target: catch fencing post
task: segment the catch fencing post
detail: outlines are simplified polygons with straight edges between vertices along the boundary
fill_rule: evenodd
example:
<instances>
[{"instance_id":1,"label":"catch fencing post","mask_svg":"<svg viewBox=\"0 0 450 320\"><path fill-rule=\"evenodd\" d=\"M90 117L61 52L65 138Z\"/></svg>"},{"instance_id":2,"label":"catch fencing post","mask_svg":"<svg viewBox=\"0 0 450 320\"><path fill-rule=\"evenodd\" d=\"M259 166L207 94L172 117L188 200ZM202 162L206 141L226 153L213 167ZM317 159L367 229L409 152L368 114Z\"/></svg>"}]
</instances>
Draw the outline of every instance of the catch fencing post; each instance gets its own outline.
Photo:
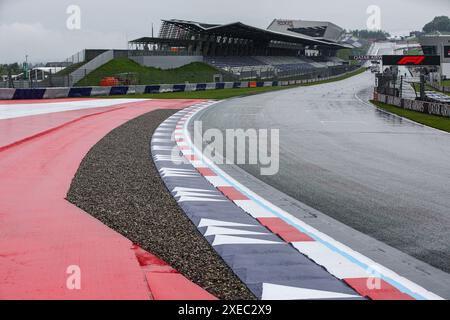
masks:
<instances>
[{"instance_id":1,"label":"catch fencing post","mask_svg":"<svg viewBox=\"0 0 450 320\"><path fill-rule=\"evenodd\" d=\"M400 88L399 97L402 98L403 86L403 74L400 79Z\"/></svg>"}]
</instances>

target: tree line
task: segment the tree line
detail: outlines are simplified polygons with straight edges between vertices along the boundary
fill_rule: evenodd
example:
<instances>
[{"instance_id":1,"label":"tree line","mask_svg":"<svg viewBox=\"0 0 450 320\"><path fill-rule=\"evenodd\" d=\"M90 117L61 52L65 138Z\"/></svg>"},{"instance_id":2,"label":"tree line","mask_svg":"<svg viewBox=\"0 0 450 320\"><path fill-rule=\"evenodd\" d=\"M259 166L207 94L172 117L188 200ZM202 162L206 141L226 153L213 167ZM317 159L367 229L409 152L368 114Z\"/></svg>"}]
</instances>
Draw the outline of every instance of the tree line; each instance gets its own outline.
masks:
<instances>
[{"instance_id":1,"label":"tree line","mask_svg":"<svg viewBox=\"0 0 450 320\"><path fill-rule=\"evenodd\" d=\"M423 32L428 33L439 32L450 33L450 18L447 16L436 16L432 21L428 23L423 27Z\"/></svg>"},{"instance_id":2,"label":"tree line","mask_svg":"<svg viewBox=\"0 0 450 320\"><path fill-rule=\"evenodd\" d=\"M14 63L10 64L0 64L0 74L3 75L7 75L9 71L10 71L12 75L18 74L22 72L22 66L17 63Z\"/></svg>"}]
</instances>

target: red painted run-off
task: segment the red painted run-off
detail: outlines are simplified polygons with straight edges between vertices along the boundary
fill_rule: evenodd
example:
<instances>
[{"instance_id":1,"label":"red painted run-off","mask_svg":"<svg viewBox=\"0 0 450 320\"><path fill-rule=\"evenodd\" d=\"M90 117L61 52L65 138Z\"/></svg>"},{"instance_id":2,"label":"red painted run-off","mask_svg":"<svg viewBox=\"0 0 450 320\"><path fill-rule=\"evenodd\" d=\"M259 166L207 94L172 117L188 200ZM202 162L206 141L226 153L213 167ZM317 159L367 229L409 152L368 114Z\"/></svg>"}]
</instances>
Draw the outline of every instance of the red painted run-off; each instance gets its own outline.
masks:
<instances>
[{"instance_id":1,"label":"red painted run-off","mask_svg":"<svg viewBox=\"0 0 450 320\"><path fill-rule=\"evenodd\" d=\"M146 279L152 295L152 298L156 300L216 300L215 297L190 281L160 259L153 255L143 250L139 247L135 245L134 249L140 265L145 274Z\"/></svg>"},{"instance_id":2,"label":"red painted run-off","mask_svg":"<svg viewBox=\"0 0 450 320\"><path fill-rule=\"evenodd\" d=\"M57 114L71 123L7 148L0 152L0 299L147 299L152 298L151 287L145 279L164 274L176 274L167 266L162 266L148 258L143 258L130 241L104 225L80 209L65 200L71 181L84 157L91 147L110 131L131 119L150 111L163 108L181 108L191 105L197 101L167 101L148 100L113 107L109 110L102 108L102 113L83 118L76 112ZM178 286L178 292L191 293L194 298L212 298L196 286L179 280L166 282ZM24 129L30 119L23 117L15 121L16 127L10 127L8 143L25 138L19 131ZM67 280L74 280L67 273L71 266L79 266L81 290L70 290L67 286ZM30 132L34 134L42 129L51 129L53 125L61 125L60 121L51 121L47 123L44 116L39 116L46 125L40 125L38 120ZM157 279L154 286L164 291L156 293L168 299L166 293L174 289L158 285L161 279Z\"/></svg>"}]
</instances>

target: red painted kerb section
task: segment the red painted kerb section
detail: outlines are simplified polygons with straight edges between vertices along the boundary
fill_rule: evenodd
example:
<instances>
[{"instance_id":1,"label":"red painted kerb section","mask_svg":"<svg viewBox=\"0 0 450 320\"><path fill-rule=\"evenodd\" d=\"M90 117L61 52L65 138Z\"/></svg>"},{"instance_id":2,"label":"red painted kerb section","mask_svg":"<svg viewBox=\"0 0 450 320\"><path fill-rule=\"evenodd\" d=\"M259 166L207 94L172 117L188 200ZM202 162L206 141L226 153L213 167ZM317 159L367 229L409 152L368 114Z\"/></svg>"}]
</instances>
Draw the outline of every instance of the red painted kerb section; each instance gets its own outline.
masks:
<instances>
[{"instance_id":1,"label":"red painted kerb section","mask_svg":"<svg viewBox=\"0 0 450 320\"><path fill-rule=\"evenodd\" d=\"M175 288L168 288L168 292L152 292L150 280L155 277L154 288L161 288L161 279L170 278L167 284L180 286L176 298L210 299L215 298L191 283L155 257L138 249L127 239L65 200L71 182L82 160L90 149L111 130L140 115L158 109L180 109L198 102L191 100L151 100L125 104L103 109L101 113L91 111L91 116L71 119L66 125L58 123L58 129L47 127L48 132L3 149L0 153L0 299L132 299L171 298L170 293ZM81 290L70 290L67 284L72 266L79 266ZM17 121L28 121L26 116Z\"/></svg>"}]
</instances>

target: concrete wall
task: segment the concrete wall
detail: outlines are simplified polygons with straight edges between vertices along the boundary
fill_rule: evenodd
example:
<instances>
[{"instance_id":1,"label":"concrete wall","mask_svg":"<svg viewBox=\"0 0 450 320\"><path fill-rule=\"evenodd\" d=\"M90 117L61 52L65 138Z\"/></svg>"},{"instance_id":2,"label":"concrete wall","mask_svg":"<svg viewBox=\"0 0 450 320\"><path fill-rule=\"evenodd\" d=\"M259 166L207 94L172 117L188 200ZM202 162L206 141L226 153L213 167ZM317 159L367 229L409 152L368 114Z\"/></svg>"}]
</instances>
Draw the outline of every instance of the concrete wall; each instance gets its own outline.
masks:
<instances>
[{"instance_id":1,"label":"concrete wall","mask_svg":"<svg viewBox=\"0 0 450 320\"><path fill-rule=\"evenodd\" d=\"M131 56L130 58L141 65L149 67L154 67L159 68L164 70L176 68L195 62L203 62L203 56Z\"/></svg>"}]
</instances>

